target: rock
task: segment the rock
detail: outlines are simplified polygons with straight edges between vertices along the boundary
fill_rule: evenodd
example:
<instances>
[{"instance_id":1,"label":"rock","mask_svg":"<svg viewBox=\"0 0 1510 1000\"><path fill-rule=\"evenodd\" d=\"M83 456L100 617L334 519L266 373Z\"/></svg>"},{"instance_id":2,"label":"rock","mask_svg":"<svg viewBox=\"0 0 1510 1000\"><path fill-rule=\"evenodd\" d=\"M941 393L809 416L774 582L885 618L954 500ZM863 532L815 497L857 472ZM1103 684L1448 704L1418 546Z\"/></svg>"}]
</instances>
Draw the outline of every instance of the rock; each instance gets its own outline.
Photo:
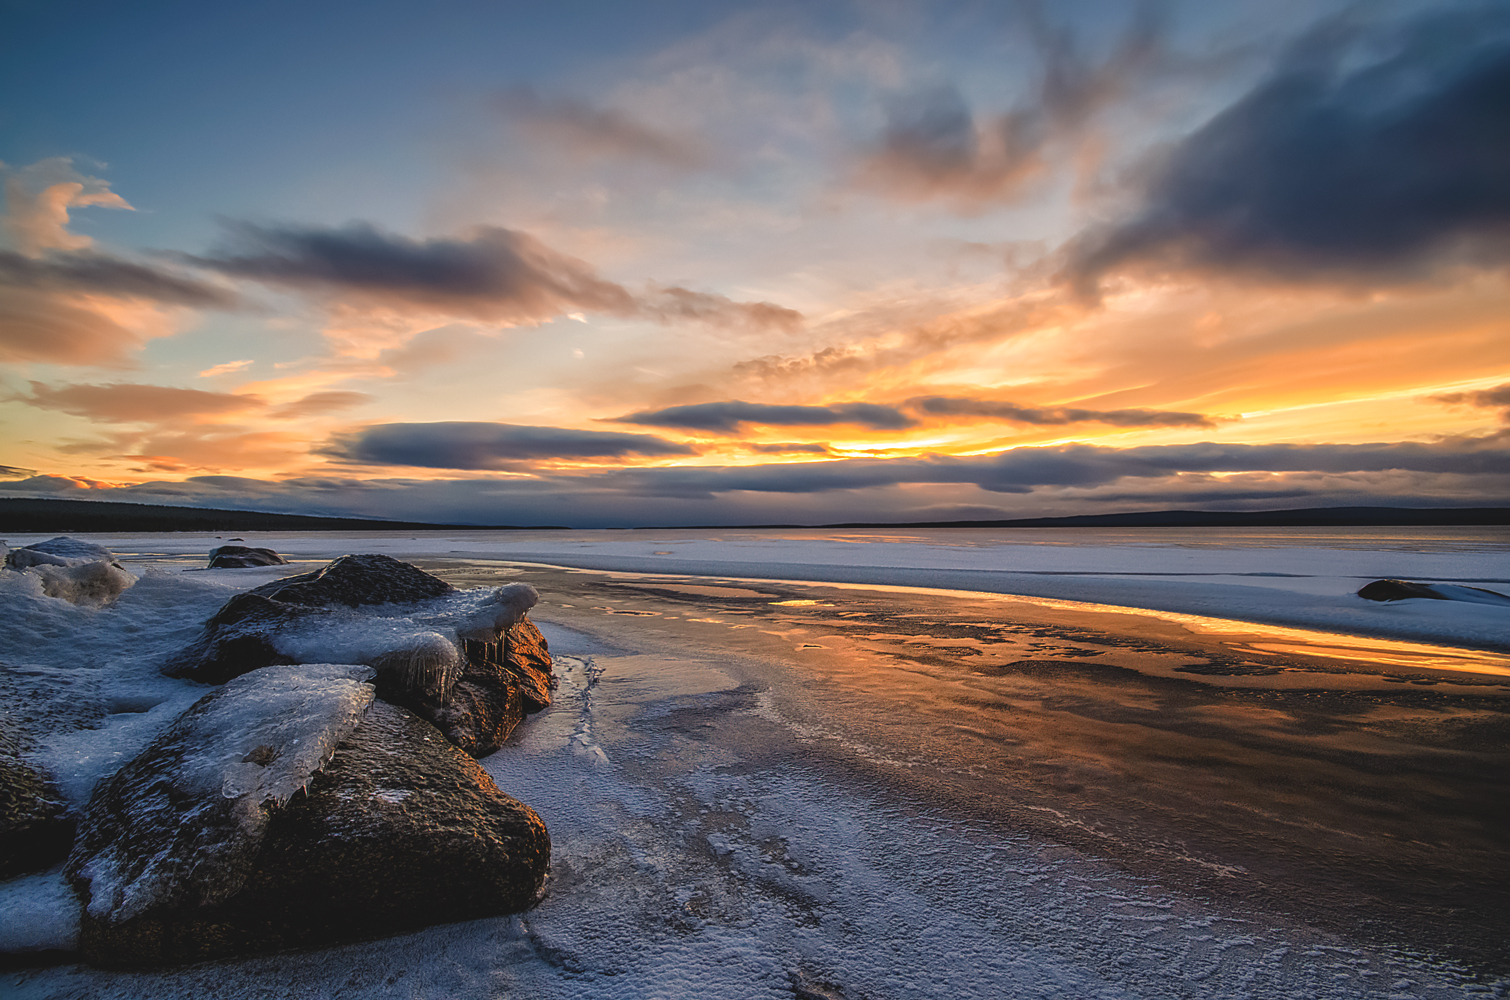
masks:
<instances>
[{"instance_id":1,"label":"rock","mask_svg":"<svg viewBox=\"0 0 1510 1000\"><path fill-rule=\"evenodd\" d=\"M280 629L323 610L287 605L249 592L233 596L207 621L200 634L190 645L170 657L160 668L165 675L210 684L221 684L250 671L269 666L293 663L294 658L279 651L273 642Z\"/></svg>"},{"instance_id":2,"label":"rock","mask_svg":"<svg viewBox=\"0 0 1510 1000\"><path fill-rule=\"evenodd\" d=\"M199 700L131 762L96 788L80 822L78 837L64 870L86 907L86 918L101 934L144 917L217 906L241 891L273 815L329 760L336 747L355 727L373 700L368 667L321 664L269 667L241 676Z\"/></svg>"},{"instance_id":3,"label":"rock","mask_svg":"<svg viewBox=\"0 0 1510 1000\"><path fill-rule=\"evenodd\" d=\"M395 603L415 603L455 593L455 589L443 581L409 564L385 555L367 554L342 556L319 570L278 580L253 589L249 593L286 603L317 607L346 606L351 607Z\"/></svg>"},{"instance_id":4,"label":"rock","mask_svg":"<svg viewBox=\"0 0 1510 1000\"><path fill-rule=\"evenodd\" d=\"M494 640L460 639L466 667L447 698L441 702L408 702L417 713L432 722L447 738L474 757L482 757L497 751L525 716L551 706L551 692L556 682L545 638L528 618L519 618Z\"/></svg>"},{"instance_id":5,"label":"rock","mask_svg":"<svg viewBox=\"0 0 1510 1000\"><path fill-rule=\"evenodd\" d=\"M1487 589L1446 584L1428 584L1389 579L1372 581L1357 592L1358 596L1374 601L1384 602L1417 598L1459 601L1469 603L1510 606L1510 596Z\"/></svg>"},{"instance_id":6,"label":"rock","mask_svg":"<svg viewBox=\"0 0 1510 1000\"><path fill-rule=\"evenodd\" d=\"M45 870L66 857L73 842L75 823L61 794L42 770L23 758L24 741L8 724L0 725L0 879L8 879L27 872Z\"/></svg>"},{"instance_id":7,"label":"rock","mask_svg":"<svg viewBox=\"0 0 1510 1000\"><path fill-rule=\"evenodd\" d=\"M288 564L288 560L272 549L237 545L223 545L212 550L209 554L208 568L246 568Z\"/></svg>"},{"instance_id":8,"label":"rock","mask_svg":"<svg viewBox=\"0 0 1510 1000\"><path fill-rule=\"evenodd\" d=\"M525 705L518 686L507 682L479 683L464 679L458 682L445 703L421 712L449 741L473 757L480 758L497 751L526 715Z\"/></svg>"},{"instance_id":9,"label":"rock","mask_svg":"<svg viewBox=\"0 0 1510 1000\"><path fill-rule=\"evenodd\" d=\"M5 565L7 569L30 573L39 580L44 594L78 604L102 604L110 601L136 582L136 578L122 567L108 549L90 542L60 536L56 538L6 552Z\"/></svg>"},{"instance_id":10,"label":"rock","mask_svg":"<svg viewBox=\"0 0 1510 1000\"><path fill-rule=\"evenodd\" d=\"M88 961L112 967L148 967L375 937L432 924L516 912L530 906L540 891L549 863L550 840L541 819L526 806L503 794L475 762L445 741L433 727L400 708L378 702L308 785L306 794L289 800L275 811L236 891L212 901L162 901L119 920L87 910L81 931L81 947Z\"/></svg>"},{"instance_id":11,"label":"rock","mask_svg":"<svg viewBox=\"0 0 1510 1000\"><path fill-rule=\"evenodd\" d=\"M527 584L509 584L481 598L460 599L452 610L434 604L411 617L383 617L355 606L376 604L369 596L400 594L423 601L425 593L441 597L456 593L447 584L407 564L380 556L346 556L317 572L275 582L233 597L209 620L198 638L161 667L166 674L214 684L267 665L322 661L366 664L374 668L378 698L406 708L435 725L454 743L476 757L497 751L526 714L549 707L555 680L545 639L525 615L539 595ZM331 607L302 603L334 594L340 599ZM385 574L392 574L398 582L388 586Z\"/></svg>"},{"instance_id":12,"label":"rock","mask_svg":"<svg viewBox=\"0 0 1510 1000\"><path fill-rule=\"evenodd\" d=\"M533 623L523 617L497 639L489 642L469 639L461 640L468 667L462 679L476 682L509 680L519 686L529 713L550 707L552 690L556 683L546 640Z\"/></svg>"}]
</instances>

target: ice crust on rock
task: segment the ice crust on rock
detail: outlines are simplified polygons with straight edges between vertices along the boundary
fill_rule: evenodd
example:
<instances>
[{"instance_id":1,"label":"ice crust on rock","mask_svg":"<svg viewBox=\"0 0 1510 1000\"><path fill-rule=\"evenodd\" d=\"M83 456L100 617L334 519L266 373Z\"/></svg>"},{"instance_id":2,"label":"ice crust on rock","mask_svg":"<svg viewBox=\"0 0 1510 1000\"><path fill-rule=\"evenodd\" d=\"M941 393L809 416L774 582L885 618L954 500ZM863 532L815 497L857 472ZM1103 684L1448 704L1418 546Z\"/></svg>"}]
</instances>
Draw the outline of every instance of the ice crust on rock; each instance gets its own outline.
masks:
<instances>
[{"instance_id":1,"label":"ice crust on rock","mask_svg":"<svg viewBox=\"0 0 1510 1000\"><path fill-rule=\"evenodd\" d=\"M457 635L464 639L491 641L510 628L539 602L539 595L533 586L523 583L511 583L494 590L470 616L459 619L456 626Z\"/></svg>"},{"instance_id":2,"label":"ice crust on rock","mask_svg":"<svg viewBox=\"0 0 1510 1000\"><path fill-rule=\"evenodd\" d=\"M272 810L306 785L365 714L373 699L370 668L352 665L316 664L264 668L239 677L198 701L144 751L94 791L66 870L95 918L117 921L131 918L152 905L208 905L236 893L265 832Z\"/></svg>"},{"instance_id":3,"label":"ice crust on rock","mask_svg":"<svg viewBox=\"0 0 1510 1000\"><path fill-rule=\"evenodd\" d=\"M35 579L46 596L80 604L103 604L112 601L136 582L136 577L124 569L108 549L91 542L61 536L50 540L6 551L4 567Z\"/></svg>"}]
</instances>

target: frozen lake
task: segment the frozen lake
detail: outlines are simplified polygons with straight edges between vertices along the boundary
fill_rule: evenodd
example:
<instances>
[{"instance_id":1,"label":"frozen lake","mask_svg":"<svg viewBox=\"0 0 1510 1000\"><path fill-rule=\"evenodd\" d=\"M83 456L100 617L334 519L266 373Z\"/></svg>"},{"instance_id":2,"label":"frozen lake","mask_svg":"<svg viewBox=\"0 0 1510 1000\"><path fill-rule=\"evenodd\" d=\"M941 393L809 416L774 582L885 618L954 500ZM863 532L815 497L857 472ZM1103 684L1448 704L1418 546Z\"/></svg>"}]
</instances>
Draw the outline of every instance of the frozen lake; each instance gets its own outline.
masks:
<instances>
[{"instance_id":1,"label":"frozen lake","mask_svg":"<svg viewBox=\"0 0 1510 1000\"><path fill-rule=\"evenodd\" d=\"M8 696L101 706L92 726L57 733L46 756L75 800L204 691L157 675L155 665L231 593L348 552L386 551L469 587L525 579L543 593L532 616L549 638L562 682L555 707L530 720L484 767L546 820L554 841L551 887L540 907L516 917L451 925L377 942L150 974L110 974L67 963L4 973L6 996L600 997L1441 997L1505 995L1510 844L1505 843L1506 609L1427 600L1377 606L1352 596L1369 579L1393 577L1506 589L1506 533L1485 529L1030 532L615 532L245 535L305 563L263 570L199 571L213 535L93 536L142 578L111 607L94 611L6 588ZM7 940L66 941L66 901L55 872L0 886Z\"/></svg>"}]
</instances>

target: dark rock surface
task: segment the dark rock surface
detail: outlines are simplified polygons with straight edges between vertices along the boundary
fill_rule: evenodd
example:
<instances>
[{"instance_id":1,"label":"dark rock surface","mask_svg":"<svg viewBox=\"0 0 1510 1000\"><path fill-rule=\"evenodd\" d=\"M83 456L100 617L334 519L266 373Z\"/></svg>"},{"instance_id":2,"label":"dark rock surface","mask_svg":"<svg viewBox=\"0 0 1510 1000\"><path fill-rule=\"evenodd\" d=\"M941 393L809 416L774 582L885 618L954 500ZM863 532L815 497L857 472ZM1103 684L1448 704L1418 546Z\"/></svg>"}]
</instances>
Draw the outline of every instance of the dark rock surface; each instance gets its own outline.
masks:
<instances>
[{"instance_id":1,"label":"dark rock surface","mask_svg":"<svg viewBox=\"0 0 1510 1000\"><path fill-rule=\"evenodd\" d=\"M80 821L78 835L65 870L93 922L102 928L127 923L145 914L196 910L222 903L240 892L273 815L329 760L337 745L352 732L373 700L369 668L348 665L297 665L265 668L240 677L200 699L135 758L96 788Z\"/></svg>"},{"instance_id":2,"label":"dark rock surface","mask_svg":"<svg viewBox=\"0 0 1510 1000\"><path fill-rule=\"evenodd\" d=\"M73 841L75 822L58 790L42 770L23 756L25 741L8 723L0 722L0 879L7 879L26 872L45 870L63 859L68 853Z\"/></svg>"},{"instance_id":3,"label":"dark rock surface","mask_svg":"<svg viewBox=\"0 0 1510 1000\"><path fill-rule=\"evenodd\" d=\"M545 638L528 618L520 618L494 640L461 639L466 664L460 679L443 702L413 705L416 712L436 725L450 740L476 758L497 751L525 716L550 706L555 679Z\"/></svg>"},{"instance_id":4,"label":"dark rock surface","mask_svg":"<svg viewBox=\"0 0 1510 1000\"><path fill-rule=\"evenodd\" d=\"M394 603L413 603L428 600L457 592L452 586L412 565L385 555L366 554L342 556L319 570L274 581L247 592L286 603L316 607L346 606L350 607Z\"/></svg>"},{"instance_id":5,"label":"dark rock surface","mask_svg":"<svg viewBox=\"0 0 1510 1000\"><path fill-rule=\"evenodd\" d=\"M432 924L513 912L529 907L541 888L549 863L550 840L542 822L530 808L503 794L479 766L446 741L433 727L402 709L378 702L301 794L275 810L235 892L196 904L156 905L119 921L86 910L80 942L87 960L110 967L149 967L380 936Z\"/></svg>"},{"instance_id":6,"label":"dark rock surface","mask_svg":"<svg viewBox=\"0 0 1510 1000\"><path fill-rule=\"evenodd\" d=\"M208 568L247 568L289 564L288 560L272 549L228 544L213 549L209 554Z\"/></svg>"},{"instance_id":7,"label":"dark rock surface","mask_svg":"<svg viewBox=\"0 0 1510 1000\"><path fill-rule=\"evenodd\" d=\"M1459 601L1469 603L1510 606L1510 596L1488 589L1447 584L1429 584L1390 579L1372 581L1357 592L1358 596L1374 601L1383 602L1410 599L1425 599Z\"/></svg>"}]
</instances>

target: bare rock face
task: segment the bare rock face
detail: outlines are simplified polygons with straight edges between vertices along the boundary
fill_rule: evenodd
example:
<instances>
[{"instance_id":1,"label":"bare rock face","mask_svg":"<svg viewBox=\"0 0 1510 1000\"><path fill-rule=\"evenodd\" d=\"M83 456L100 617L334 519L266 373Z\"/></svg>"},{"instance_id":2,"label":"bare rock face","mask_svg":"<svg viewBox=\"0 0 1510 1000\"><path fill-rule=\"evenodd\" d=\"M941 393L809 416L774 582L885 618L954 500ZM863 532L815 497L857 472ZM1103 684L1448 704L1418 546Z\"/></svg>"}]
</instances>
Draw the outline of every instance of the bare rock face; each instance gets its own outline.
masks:
<instances>
[{"instance_id":1,"label":"bare rock face","mask_svg":"<svg viewBox=\"0 0 1510 1000\"><path fill-rule=\"evenodd\" d=\"M412 603L455 593L454 587L408 563L381 554L343 555L319 570L278 580L253 589L247 593L291 604L319 607Z\"/></svg>"},{"instance_id":2,"label":"bare rock face","mask_svg":"<svg viewBox=\"0 0 1510 1000\"><path fill-rule=\"evenodd\" d=\"M483 770L427 723L401 708L377 702L300 794L275 807L254 850L247 853L236 890L213 897L163 898L128 913L97 912L92 902L83 919L80 944L89 962L112 967L150 967L374 937L433 924L513 912L529 907L540 891L549 863L549 837L539 817L526 806L503 794Z\"/></svg>"},{"instance_id":3,"label":"bare rock face","mask_svg":"<svg viewBox=\"0 0 1510 1000\"><path fill-rule=\"evenodd\" d=\"M272 549L228 544L213 549L209 554L208 568L246 568L288 564L288 560Z\"/></svg>"},{"instance_id":4,"label":"bare rock face","mask_svg":"<svg viewBox=\"0 0 1510 1000\"><path fill-rule=\"evenodd\" d=\"M26 872L45 870L65 858L73 841L75 823L60 793L44 772L23 757L23 739L7 724L0 722L0 879L7 879Z\"/></svg>"}]
</instances>

